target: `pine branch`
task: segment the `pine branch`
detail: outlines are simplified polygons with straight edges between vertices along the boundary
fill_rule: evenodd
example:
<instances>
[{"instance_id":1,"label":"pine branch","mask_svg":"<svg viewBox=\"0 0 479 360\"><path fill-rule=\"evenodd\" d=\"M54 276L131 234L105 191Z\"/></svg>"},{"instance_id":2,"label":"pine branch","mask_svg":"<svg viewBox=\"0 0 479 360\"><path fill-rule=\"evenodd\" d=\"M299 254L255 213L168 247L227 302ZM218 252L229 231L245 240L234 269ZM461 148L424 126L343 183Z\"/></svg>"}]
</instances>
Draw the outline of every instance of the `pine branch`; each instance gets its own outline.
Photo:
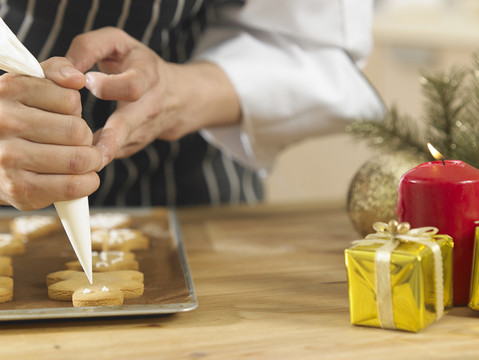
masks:
<instances>
[{"instance_id":1,"label":"pine branch","mask_svg":"<svg viewBox=\"0 0 479 360\"><path fill-rule=\"evenodd\" d=\"M448 158L454 157L455 149L454 134L463 111L467 104L462 95L465 80L467 73L464 69L453 68L448 74L440 73L432 75L424 72L421 79L422 91L427 100L425 103L425 119L430 128L428 135L434 137L436 142L440 145L440 151ZM433 142L430 138L428 142Z\"/></svg>"},{"instance_id":2,"label":"pine branch","mask_svg":"<svg viewBox=\"0 0 479 360\"><path fill-rule=\"evenodd\" d=\"M373 147L386 148L393 151L406 150L430 156L425 145L430 141L446 158L462 160L471 165L479 168L479 54L472 54L472 68L453 68L447 73L430 74L424 71L421 78L422 94L425 99L423 124L421 124L403 115L399 115L397 109L393 107L389 110L384 119L364 120L357 121L348 127L348 131L356 137L367 141L368 145ZM422 134L418 131L419 127L423 130Z\"/></svg>"},{"instance_id":3,"label":"pine branch","mask_svg":"<svg viewBox=\"0 0 479 360\"><path fill-rule=\"evenodd\" d=\"M414 153L421 153L428 154L425 144L419 134L418 128L409 117L400 116L396 108L392 107L388 112L383 120L360 120L352 123L347 127L347 131L357 138L366 140L369 146L379 148L386 148L393 151L408 151Z\"/></svg>"}]
</instances>

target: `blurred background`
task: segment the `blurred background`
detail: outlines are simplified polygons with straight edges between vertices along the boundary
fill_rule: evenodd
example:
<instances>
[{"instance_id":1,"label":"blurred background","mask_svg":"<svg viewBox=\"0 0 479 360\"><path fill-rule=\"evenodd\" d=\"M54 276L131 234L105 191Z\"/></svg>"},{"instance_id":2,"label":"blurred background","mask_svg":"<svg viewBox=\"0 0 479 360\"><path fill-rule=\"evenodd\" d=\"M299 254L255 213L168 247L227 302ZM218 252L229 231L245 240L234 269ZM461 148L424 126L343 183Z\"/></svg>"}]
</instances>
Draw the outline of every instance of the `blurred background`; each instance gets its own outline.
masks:
<instances>
[{"instance_id":1,"label":"blurred background","mask_svg":"<svg viewBox=\"0 0 479 360\"><path fill-rule=\"evenodd\" d=\"M374 48L364 72L384 100L387 106L395 105L401 114L408 114L414 118L420 120L424 98L421 94L419 81L421 71L425 70L429 72L447 71L454 66L470 65L472 53L479 50L479 0L375 0L375 16L373 28ZM348 189L352 178L365 162L378 153L348 134L344 133L306 141L285 150L280 156L273 171L266 181L267 201L275 203L306 202L314 202L321 201L345 204Z\"/></svg>"}]
</instances>

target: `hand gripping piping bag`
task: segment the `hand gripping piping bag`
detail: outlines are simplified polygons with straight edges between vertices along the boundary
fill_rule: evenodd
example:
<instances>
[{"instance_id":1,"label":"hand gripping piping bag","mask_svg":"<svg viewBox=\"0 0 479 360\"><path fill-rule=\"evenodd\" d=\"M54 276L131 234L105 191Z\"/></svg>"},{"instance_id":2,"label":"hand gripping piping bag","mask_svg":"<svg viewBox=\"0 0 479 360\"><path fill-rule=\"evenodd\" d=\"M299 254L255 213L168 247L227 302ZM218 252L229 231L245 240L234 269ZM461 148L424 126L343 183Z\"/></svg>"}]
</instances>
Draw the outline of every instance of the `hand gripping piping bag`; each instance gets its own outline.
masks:
<instances>
[{"instance_id":1,"label":"hand gripping piping bag","mask_svg":"<svg viewBox=\"0 0 479 360\"><path fill-rule=\"evenodd\" d=\"M89 281L92 283L92 259L90 217L89 212L88 197L84 197L75 200L55 202L54 205L60 219L76 255ZM27 75L41 78L45 77L42 69L39 63L35 58L18 39L0 17L0 69L7 72Z\"/></svg>"}]
</instances>

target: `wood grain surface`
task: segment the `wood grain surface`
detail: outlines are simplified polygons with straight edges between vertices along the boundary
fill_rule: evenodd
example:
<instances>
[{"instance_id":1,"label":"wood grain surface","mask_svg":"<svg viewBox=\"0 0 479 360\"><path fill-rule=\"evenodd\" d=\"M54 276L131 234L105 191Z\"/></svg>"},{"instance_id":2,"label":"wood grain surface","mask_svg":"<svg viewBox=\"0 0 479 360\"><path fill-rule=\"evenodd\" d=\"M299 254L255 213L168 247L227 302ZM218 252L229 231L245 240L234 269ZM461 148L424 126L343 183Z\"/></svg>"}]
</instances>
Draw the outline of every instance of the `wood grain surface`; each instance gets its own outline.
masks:
<instances>
[{"instance_id":1,"label":"wood grain surface","mask_svg":"<svg viewBox=\"0 0 479 360\"><path fill-rule=\"evenodd\" d=\"M179 210L183 236L199 302L199 308L194 311L159 317L140 317L0 323L0 359L260 359L479 359L479 313L464 307L455 308L438 322L417 334L397 331L350 326L346 276L343 251L357 236L344 210L319 204L298 205L279 206L192 208Z\"/></svg>"}]
</instances>

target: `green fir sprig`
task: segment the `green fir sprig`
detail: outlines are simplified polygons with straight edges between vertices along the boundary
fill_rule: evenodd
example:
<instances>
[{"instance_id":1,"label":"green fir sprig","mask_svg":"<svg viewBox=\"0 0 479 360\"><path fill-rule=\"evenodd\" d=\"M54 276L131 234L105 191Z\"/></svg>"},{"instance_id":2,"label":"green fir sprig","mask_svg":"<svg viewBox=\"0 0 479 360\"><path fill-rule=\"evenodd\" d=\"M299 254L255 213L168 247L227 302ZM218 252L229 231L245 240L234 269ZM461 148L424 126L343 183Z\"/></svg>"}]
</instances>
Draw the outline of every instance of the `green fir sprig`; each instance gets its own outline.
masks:
<instances>
[{"instance_id":1,"label":"green fir sprig","mask_svg":"<svg viewBox=\"0 0 479 360\"><path fill-rule=\"evenodd\" d=\"M479 167L479 56L475 53L472 58L472 66L467 68L452 68L446 73L434 73L422 72L420 80L422 93L424 97L424 114L422 119L413 119L409 116L400 114L395 106L387 110L383 119L362 119L352 123L347 127L347 131L357 138L365 140L370 147L378 147L392 151L407 151L431 157L425 143L429 142L447 158L452 159L462 160L475 167Z\"/></svg>"}]
</instances>

